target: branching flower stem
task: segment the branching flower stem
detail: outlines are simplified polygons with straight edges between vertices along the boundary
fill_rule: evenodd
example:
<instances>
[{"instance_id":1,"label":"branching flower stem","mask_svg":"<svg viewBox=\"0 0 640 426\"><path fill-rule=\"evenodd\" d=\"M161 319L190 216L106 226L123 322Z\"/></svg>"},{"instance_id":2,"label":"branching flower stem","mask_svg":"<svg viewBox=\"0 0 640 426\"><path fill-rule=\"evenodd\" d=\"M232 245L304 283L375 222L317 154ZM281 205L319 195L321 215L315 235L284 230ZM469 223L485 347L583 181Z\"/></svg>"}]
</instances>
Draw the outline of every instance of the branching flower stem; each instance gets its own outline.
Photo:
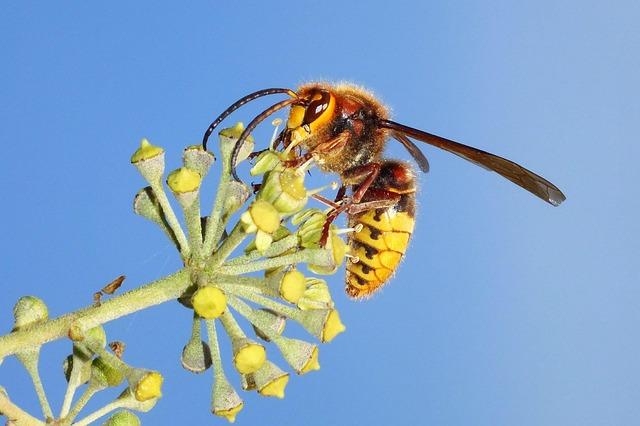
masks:
<instances>
[{"instance_id":1,"label":"branching flower stem","mask_svg":"<svg viewBox=\"0 0 640 426\"><path fill-rule=\"evenodd\" d=\"M188 269L183 269L173 274L103 302L100 306L93 306L81 309L51 320L36 324L0 337L0 358L13 354L30 347L39 345L67 336L71 327L76 324L82 331L161 303L178 298L191 283Z\"/></svg>"}]
</instances>

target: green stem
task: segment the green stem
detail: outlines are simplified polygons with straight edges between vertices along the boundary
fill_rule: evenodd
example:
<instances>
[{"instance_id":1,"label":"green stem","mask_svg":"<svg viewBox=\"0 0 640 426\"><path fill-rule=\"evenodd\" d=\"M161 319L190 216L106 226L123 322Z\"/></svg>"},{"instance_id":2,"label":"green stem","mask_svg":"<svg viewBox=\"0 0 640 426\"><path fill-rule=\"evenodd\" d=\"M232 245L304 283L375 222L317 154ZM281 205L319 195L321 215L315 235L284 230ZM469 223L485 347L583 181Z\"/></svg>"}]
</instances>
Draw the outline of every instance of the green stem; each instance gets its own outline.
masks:
<instances>
[{"instance_id":1,"label":"green stem","mask_svg":"<svg viewBox=\"0 0 640 426\"><path fill-rule=\"evenodd\" d=\"M232 231L219 248L209 260L206 269L210 270L217 267L224 262L233 251L240 245L247 235L238 222Z\"/></svg>"},{"instance_id":2,"label":"green stem","mask_svg":"<svg viewBox=\"0 0 640 426\"><path fill-rule=\"evenodd\" d=\"M72 359L73 361L72 368L65 394L61 410L59 416L60 418L64 418L68 415L75 393L77 389L81 384L80 382L81 378L81 371L85 363L82 359L74 354Z\"/></svg>"},{"instance_id":3,"label":"green stem","mask_svg":"<svg viewBox=\"0 0 640 426\"><path fill-rule=\"evenodd\" d=\"M74 423L73 422L73 426L85 426L89 425L93 422L102 417L117 409L122 407L125 404L120 400L118 399L110 403L91 413L82 419Z\"/></svg>"},{"instance_id":4,"label":"green stem","mask_svg":"<svg viewBox=\"0 0 640 426\"><path fill-rule=\"evenodd\" d=\"M302 311L280 303L266 297L260 295L250 289L236 286L229 286L221 285L220 288L224 291L249 300L264 307L272 310L277 313L299 322L302 320Z\"/></svg>"},{"instance_id":5,"label":"green stem","mask_svg":"<svg viewBox=\"0 0 640 426\"><path fill-rule=\"evenodd\" d=\"M290 235L282 239L271 244L271 245L264 253L260 253L257 249L249 253L235 258L225 263L228 266L248 263L252 261L260 259L262 257L266 257L268 258L278 256L288 250L297 246L298 240L297 235Z\"/></svg>"},{"instance_id":6,"label":"green stem","mask_svg":"<svg viewBox=\"0 0 640 426\"><path fill-rule=\"evenodd\" d=\"M203 254L202 248L203 244L202 233L201 215L200 210L200 197L198 195L191 205L186 207L183 206L183 211L189 236L189 243L192 250L198 258L202 258Z\"/></svg>"},{"instance_id":7,"label":"green stem","mask_svg":"<svg viewBox=\"0 0 640 426\"><path fill-rule=\"evenodd\" d=\"M24 366L32 380L43 414L47 418L53 418L53 414L44 389L39 372L39 366L38 368L40 348L38 347L35 349L31 348L16 354L19 360Z\"/></svg>"},{"instance_id":8,"label":"green stem","mask_svg":"<svg viewBox=\"0 0 640 426\"><path fill-rule=\"evenodd\" d=\"M179 244L179 249L183 260L188 259L191 253L190 247L183 230L167 197L162 184L158 179L158 182L151 182L151 186L164 214L167 223L173 232Z\"/></svg>"},{"instance_id":9,"label":"green stem","mask_svg":"<svg viewBox=\"0 0 640 426\"><path fill-rule=\"evenodd\" d=\"M179 297L191 283L189 279L190 270L184 269L173 274L103 302L100 306L91 306L42 323L36 324L0 337L0 358L26 349L30 347L38 345L67 336L71 325L78 325L85 330L121 317Z\"/></svg>"},{"instance_id":10,"label":"green stem","mask_svg":"<svg viewBox=\"0 0 640 426\"><path fill-rule=\"evenodd\" d=\"M222 171L216 194L215 201L208 219L205 231L205 236L203 246L203 253L212 253L214 246L222 234L223 223L222 222L223 211L227 185L230 177L230 162L223 152L222 161Z\"/></svg>"},{"instance_id":11,"label":"green stem","mask_svg":"<svg viewBox=\"0 0 640 426\"><path fill-rule=\"evenodd\" d=\"M222 368L222 364L220 351L216 329L215 324L215 320L205 320L211 356L213 367L213 371L215 380L226 380L224 372Z\"/></svg>"},{"instance_id":12,"label":"green stem","mask_svg":"<svg viewBox=\"0 0 640 426\"><path fill-rule=\"evenodd\" d=\"M329 250L321 249L305 249L295 253L258 261L237 265L224 265L217 269L217 272L224 274L235 275L244 274L261 270L274 268L276 267L300 263L311 263L320 266L331 266L333 263L333 256Z\"/></svg>"},{"instance_id":13,"label":"green stem","mask_svg":"<svg viewBox=\"0 0 640 426\"><path fill-rule=\"evenodd\" d=\"M69 413L64 419L65 423L71 424L75 418L89 401L98 391L103 388L100 386L92 385L90 381L89 386L85 390Z\"/></svg>"},{"instance_id":14,"label":"green stem","mask_svg":"<svg viewBox=\"0 0 640 426\"><path fill-rule=\"evenodd\" d=\"M8 424L14 424L22 426L37 426L44 425L45 423L33 417L11 402L7 394L0 389L0 415L5 416L8 420Z\"/></svg>"}]
</instances>

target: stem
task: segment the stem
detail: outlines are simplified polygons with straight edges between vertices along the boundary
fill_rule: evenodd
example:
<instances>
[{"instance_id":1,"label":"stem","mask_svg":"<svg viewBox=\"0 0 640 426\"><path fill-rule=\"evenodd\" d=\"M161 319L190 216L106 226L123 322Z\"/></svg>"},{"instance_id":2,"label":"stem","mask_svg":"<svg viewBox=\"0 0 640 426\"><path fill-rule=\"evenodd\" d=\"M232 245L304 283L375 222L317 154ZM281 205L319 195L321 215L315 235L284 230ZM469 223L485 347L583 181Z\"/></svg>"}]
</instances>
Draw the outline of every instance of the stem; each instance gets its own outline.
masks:
<instances>
[{"instance_id":1,"label":"stem","mask_svg":"<svg viewBox=\"0 0 640 426\"><path fill-rule=\"evenodd\" d=\"M189 243L192 250L198 258L201 258L203 254L202 248L203 244L202 235L202 229L200 207L200 199L199 194L187 208L182 207L189 236Z\"/></svg>"},{"instance_id":2,"label":"stem","mask_svg":"<svg viewBox=\"0 0 640 426\"><path fill-rule=\"evenodd\" d=\"M224 265L217 269L217 272L224 274L235 275L244 274L261 270L273 268L292 264L303 263L311 263L320 266L329 266L333 264L333 256L329 250L321 249L305 249L295 253L268 259L237 265Z\"/></svg>"},{"instance_id":3,"label":"stem","mask_svg":"<svg viewBox=\"0 0 640 426\"><path fill-rule=\"evenodd\" d=\"M59 416L60 418L64 418L68 415L75 393L80 384L81 375L81 371L85 363L79 357L74 354L72 359L73 364L67 387L64 398L62 407Z\"/></svg>"},{"instance_id":4,"label":"stem","mask_svg":"<svg viewBox=\"0 0 640 426\"><path fill-rule=\"evenodd\" d=\"M44 417L48 419L54 417L44 389L39 372L39 367L38 369L40 347L36 349L28 349L17 354L18 359L24 366L33 382L34 389L37 395Z\"/></svg>"},{"instance_id":5,"label":"stem","mask_svg":"<svg viewBox=\"0 0 640 426\"><path fill-rule=\"evenodd\" d=\"M0 415L5 416L8 420L8 424L15 424L19 426L35 426L44 425L45 423L33 417L11 402L7 394L0 390Z\"/></svg>"},{"instance_id":6,"label":"stem","mask_svg":"<svg viewBox=\"0 0 640 426\"><path fill-rule=\"evenodd\" d=\"M85 426L89 425L93 422L109 413L114 410L120 408L125 404L120 400L118 399L110 403L91 413L82 419L74 423L73 422L73 426Z\"/></svg>"},{"instance_id":7,"label":"stem","mask_svg":"<svg viewBox=\"0 0 640 426\"><path fill-rule=\"evenodd\" d=\"M224 291L249 300L264 307L272 310L279 314L294 320L300 322L302 318L302 311L280 303L266 297L260 295L250 289L236 286L235 287L222 285L219 287Z\"/></svg>"},{"instance_id":8,"label":"stem","mask_svg":"<svg viewBox=\"0 0 640 426\"><path fill-rule=\"evenodd\" d=\"M224 262L233 251L240 245L247 235L244 231L239 223L237 223L232 231L219 248L209 260L206 269L209 270L218 266Z\"/></svg>"},{"instance_id":9,"label":"stem","mask_svg":"<svg viewBox=\"0 0 640 426\"><path fill-rule=\"evenodd\" d=\"M159 180L156 182L151 182L151 186L161 207L168 225L170 227L179 243L179 249L183 259L188 259L191 252L190 247L183 230L167 197L163 186Z\"/></svg>"},{"instance_id":10,"label":"stem","mask_svg":"<svg viewBox=\"0 0 640 426\"><path fill-rule=\"evenodd\" d=\"M70 424L89 401L101 388L101 387L89 384L85 391L78 400L70 412L65 418L66 423Z\"/></svg>"},{"instance_id":11,"label":"stem","mask_svg":"<svg viewBox=\"0 0 640 426\"><path fill-rule=\"evenodd\" d=\"M71 326L78 323L85 330L121 317L179 297L190 284L189 275L189 270L183 269L173 274L108 300L99 306L91 306L42 323L36 324L0 337L0 359L9 354L14 354L25 349L67 336Z\"/></svg>"},{"instance_id":12,"label":"stem","mask_svg":"<svg viewBox=\"0 0 640 426\"><path fill-rule=\"evenodd\" d=\"M261 258L262 257L271 257L278 256L288 250L297 246L298 240L297 235L290 235L282 239L271 244L271 245L263 254L256 250L242 256L237 257L227 262L226 265L235 265L248 263Z\"/></svg>"},{"instance_id":13,"label":"stem","mask_svg":"<svg viewBox=\"0 0 640 426\"><path fill-rule=\"evenodd\" d=\"M224 372L222 368L222 364L216 329L215 324L215 320L205 320L206 327L208 334L209 345L210 349L212 362L213 366L213 371L215 380L225 380Z\"/></svg>"},{"instance_id":14,"label":"stem","mask_svg":"<svg viewBox=\"0 0 640 426\"><path fill-rule=\"evenodd\" d=\"M223 210L224 206L224 201L226 194L227 183L229 182L230 174L230 162L228 156L223 153L222 160L222 171L216 194L216 198L209 217L205 231L205 236L203 246L203 253L212 253L214 244L216 244L220 237L223 224L222 223Z\"/></svg>"}]
</instances>

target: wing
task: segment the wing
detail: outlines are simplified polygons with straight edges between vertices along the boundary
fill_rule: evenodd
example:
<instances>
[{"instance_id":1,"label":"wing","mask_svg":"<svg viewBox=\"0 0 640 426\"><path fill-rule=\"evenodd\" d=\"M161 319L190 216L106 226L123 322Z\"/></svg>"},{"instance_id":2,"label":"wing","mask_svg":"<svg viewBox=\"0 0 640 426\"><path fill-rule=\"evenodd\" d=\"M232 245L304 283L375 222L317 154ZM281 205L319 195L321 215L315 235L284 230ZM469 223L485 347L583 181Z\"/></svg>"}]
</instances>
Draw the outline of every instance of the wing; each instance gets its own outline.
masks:
<instances>
[{"instance_id":1,"label":"wing","mask_svg":"<svg viewBox=\"0 0 640 426\"><path fill-rule=\"evenodd\" d=\"M547 180L514 162L487 152L435 135L388 120L380 120L379 127L392 130L393 138L397 134L402 134L445 150L483 167L496 172L516 184L532 193L547 202L555 206L560 205L566 198L560 189Z\"/></svg>"},{"instance_id":2,"label":"wing","mask_svg":"<svg viewBox=\"0 0 640 426\"><path fill-rule=\"evenodd\" d=\"M396 132L392 132L391 136L402 144L412 156L418 165L421 171L425 173L429 173L429 163L426 157L418 147L408 138L402 133Z\"/></svg>"}]
</instances>

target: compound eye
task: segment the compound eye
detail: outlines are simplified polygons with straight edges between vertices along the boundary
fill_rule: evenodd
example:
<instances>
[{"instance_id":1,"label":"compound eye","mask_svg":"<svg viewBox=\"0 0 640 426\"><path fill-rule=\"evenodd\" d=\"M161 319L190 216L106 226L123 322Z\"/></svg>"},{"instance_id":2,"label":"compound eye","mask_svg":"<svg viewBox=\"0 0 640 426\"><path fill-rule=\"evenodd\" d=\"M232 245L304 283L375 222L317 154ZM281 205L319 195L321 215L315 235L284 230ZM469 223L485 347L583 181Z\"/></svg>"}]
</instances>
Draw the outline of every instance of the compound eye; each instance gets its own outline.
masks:
<instances>
[{"instance_id":1,"label":"compound eye","mask_svg":"<svg viewBox=\"0 0 640 426\"><path fill-rule=\"evenodd\" d=\"M320 90L313 94L308 106L306 108L304 117L302 125L307 125L313 122L319 118L327 109L329 107L331 96L329 92L324 90Z\"/></svg>"}]
</instances>

